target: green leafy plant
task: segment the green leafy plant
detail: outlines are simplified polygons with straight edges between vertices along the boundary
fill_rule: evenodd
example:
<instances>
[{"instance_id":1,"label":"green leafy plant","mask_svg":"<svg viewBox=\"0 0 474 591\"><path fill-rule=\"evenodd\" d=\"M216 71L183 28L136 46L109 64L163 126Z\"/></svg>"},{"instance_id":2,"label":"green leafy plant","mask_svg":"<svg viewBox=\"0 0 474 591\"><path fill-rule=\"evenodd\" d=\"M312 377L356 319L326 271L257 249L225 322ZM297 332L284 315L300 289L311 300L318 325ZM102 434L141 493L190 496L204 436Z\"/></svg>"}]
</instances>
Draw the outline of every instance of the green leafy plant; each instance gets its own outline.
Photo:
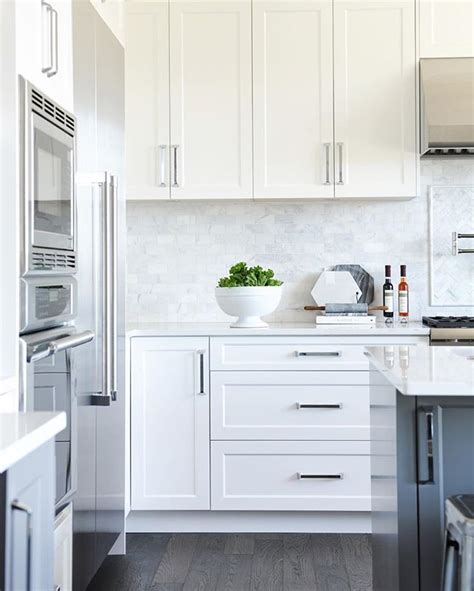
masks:
<instances>
[{"instance_id":1,"label":"green leafy plant","mask_svg":"<svg viewBox=\"0 0 474 591\"><path fill-rule=\"evenodd\" d=\"M218 283L218 287L232 288L233 287L245 287L268 286L280 286L283 282L274 277L274 271L271 269L264 269L260 266L250 267L244 262L238 262L229 269L229 275L220 279Z\"/></svg>"}]
</instances>

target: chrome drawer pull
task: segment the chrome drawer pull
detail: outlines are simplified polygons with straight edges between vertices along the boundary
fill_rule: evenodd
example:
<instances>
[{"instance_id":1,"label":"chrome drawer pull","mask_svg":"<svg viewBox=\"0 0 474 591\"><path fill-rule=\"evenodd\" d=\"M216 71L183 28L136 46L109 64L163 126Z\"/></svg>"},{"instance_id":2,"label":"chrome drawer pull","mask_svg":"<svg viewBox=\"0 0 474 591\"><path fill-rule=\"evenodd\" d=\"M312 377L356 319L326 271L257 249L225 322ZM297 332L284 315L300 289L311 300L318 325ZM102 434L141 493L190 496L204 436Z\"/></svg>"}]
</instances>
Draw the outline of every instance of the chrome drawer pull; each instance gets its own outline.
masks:
<instances>
[{"instance_id":1,"label":"chrome drawer pull","mask_svg":"<svg viewBox=\"0 0 474 591\"><path fill-rule=\"evenodd\" d=\"M310 474L302 473L298 472L297 475L298 479L302 480L305 479L328 480L342 480L343 478L343 473L335 474Z\"/></svg>"},{"instance_id":2,"label":"chrome drawer pull","mask_svg":"<svg viewBox=\"0 0 474 591\"><path fill-rule=\"evenodd\" d=\"M299 357L339 357L342 355L341 351L296 351L296 356Z\"/></svg>"},{"instance_id":3,"label":"chrome drawer pull","mask_svg":"<svg viewBox=\"0 0 474 591\"><path fill-rule=\"evenodd\" d=\"M342 409L343 405L342 403L326 404L315 404L299 403L300 402L296 403L297 409Z\"/></svg>"}]
</instances>

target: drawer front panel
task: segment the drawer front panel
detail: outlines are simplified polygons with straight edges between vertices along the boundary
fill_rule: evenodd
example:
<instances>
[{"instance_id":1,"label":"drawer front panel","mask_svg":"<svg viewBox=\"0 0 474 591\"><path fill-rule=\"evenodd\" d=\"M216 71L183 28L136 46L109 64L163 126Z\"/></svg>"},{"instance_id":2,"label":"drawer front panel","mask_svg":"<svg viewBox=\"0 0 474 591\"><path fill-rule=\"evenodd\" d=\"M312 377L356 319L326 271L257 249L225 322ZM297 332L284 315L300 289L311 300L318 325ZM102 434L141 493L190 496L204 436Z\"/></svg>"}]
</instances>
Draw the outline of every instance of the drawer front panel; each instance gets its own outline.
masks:
<instances>
[{"instance_id":1,"label":"drawer front panel","mask_svg":"<svg viewBox=\"0 0 474 591\"><path fill-rule=\"evenodd\" d=\"M370 460L367 443L363 442L330 442L323 444L316 442L230 442L212 442L211 510L279 510L312 511L370 511Z\"/></svg>"},{"instance_id":2,"label":"drawer front panel","mask_svg":"<svg viewBox=\"0 0 474 591\"><path fill-rule=\"evenodd\" d=\"M400 343L415 343L420 341L419 337L409 337L385 339L381 337L325 337L271 337L217 337L211 338L211 370L286 370L369 371L368 357L365 355L364 346Z\"/></svg>"},{"instance_id":3,"label":"drawer front panel","mask_svg":"<svg viewBox=\"0 0 474 591\"><path fill-rule=\"evenodd\" d=\"M213 372L211 376L211 429L212 439L235 440L241 439L262 440L369 440L369 387L366 372L340 372L346 379L352 377L353 384L338 384L337 374L331 373L333 383L319 383L318 377L326 372L282 372L277 374L270 372Z\"/></svg>"}]
</instances>

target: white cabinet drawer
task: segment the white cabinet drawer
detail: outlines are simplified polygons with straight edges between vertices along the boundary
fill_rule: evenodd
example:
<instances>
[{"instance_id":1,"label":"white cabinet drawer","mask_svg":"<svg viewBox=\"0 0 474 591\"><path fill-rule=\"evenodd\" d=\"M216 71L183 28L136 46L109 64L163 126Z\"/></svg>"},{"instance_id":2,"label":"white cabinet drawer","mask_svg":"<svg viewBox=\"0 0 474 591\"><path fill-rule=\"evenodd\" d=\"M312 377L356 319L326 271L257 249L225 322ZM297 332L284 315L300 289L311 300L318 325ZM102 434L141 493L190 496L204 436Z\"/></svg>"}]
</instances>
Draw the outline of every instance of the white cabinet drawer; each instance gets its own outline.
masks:
<instances>
[{"instance_id":1,"label":"white cabinet drawer","mask_svg":"<svg viewBox=\"0 0 474 591\"><path fill-rule=\"evenodd\" d=\"M252 372L212 372L211 377L211 429L212 439L291 440L369 440L369 372Z\"/></svg>"},{"instance_id":2,"label":"white cabinet drawer","mask_svg":"<svg viewBox=\"0 0 474 591\"><path fill-rule=\"evenodd\" d=\"M212 370L334 370L369 370L368 361L362 346L341 344L340 342L321 344L321 340L312 338L269 337L235 338L217 338L211 339L211 348Z\"/></svg>"},{"instance_id":3,"label":"white cabinet drawer","mask_svg":"<svg viewBox=\"0 0 474 591\"><path fill-rule=\"evenodd\" d=\"M369 371L368 357L364 354L364 346L372 346L396 344L407 344L419 342L420 337L299 337L256 336L248 337L235 337L211 337L211 370L278 370Z\"/></svg>"},{"instance_id":4,"label":"white cabinet drawer","mask_svg":"<svg viewBox=\"0 0 474 591\"><path fill-rule=\"evenodd\" d=\"M368 442L298 442L227 441L212 443L211 510L285 510L314 511L370 511L370 459Z\"/></svg>"}]
</instances>

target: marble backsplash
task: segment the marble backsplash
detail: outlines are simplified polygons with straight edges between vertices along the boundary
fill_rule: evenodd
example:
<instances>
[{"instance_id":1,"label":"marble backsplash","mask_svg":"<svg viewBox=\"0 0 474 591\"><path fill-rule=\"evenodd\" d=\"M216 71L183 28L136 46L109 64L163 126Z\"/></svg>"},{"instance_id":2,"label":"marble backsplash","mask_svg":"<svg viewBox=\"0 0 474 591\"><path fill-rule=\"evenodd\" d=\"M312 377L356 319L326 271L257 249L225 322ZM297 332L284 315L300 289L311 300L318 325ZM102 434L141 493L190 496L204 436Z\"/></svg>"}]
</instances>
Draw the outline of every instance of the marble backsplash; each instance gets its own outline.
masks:
<instances>
[{"instance_id":1,"label":"marble backsplash","mask_svg":"<svg viewBox=\"0 0 474 591\"><path fill-rule=\"evenodd\" d=\"M313 302L309 292L322 269L334 264L359 263L375 277L375 301L380 304L384 265L392 264L395 284L398 278L399 264L406 264L411 292L410 304L412 319L420 319L423 314L474 314L473 307L466 305L464 289L462 307L452 296L446 306L441 293L430 299L430 242L429 233L430 215L429 192L431 186L446 187L446 199L452 199L454 208L458 194L466 198L466 191L474 194L474 161L468 158L434 159L421 161L421 196L409 201L373 201L251 202L247 201L195 202L157 202L137 201L127 203L128 242L127 307L128 322L184 322L225 321L229 319L220 310L214 300L214 288L218 278L225 274L229 266L240 260L273 268L277 276L285 282L283 298L279 308L269 319L273 321L311 321L314 316L301 308ZM448 282L454 280L449 257L444 264L436 267L436 285L443 285L443 272ZM437 233L443 224L443 219L436 219ZM438 304L434 308L429 305L434 301Z\"/></svg>"}]
</instances>

